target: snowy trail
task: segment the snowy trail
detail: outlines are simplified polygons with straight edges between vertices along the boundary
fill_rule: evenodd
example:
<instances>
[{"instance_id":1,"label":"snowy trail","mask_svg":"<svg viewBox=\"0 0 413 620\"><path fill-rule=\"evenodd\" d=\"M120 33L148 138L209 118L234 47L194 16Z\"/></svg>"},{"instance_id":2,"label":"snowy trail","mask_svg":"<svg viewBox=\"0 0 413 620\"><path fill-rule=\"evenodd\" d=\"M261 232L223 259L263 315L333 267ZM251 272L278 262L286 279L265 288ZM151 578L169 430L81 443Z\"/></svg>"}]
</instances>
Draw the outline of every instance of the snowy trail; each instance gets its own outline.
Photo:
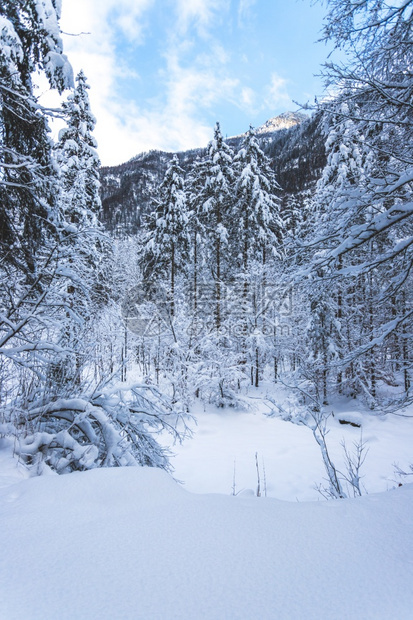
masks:
<instances>
[{"instance_id":1,"label":"snowy trail","mask_svg":"<svg viewBox=\"0 0 413 620\"><path fill-rule=\"evenodd\" d=\"M348 501L293 503L261 498L190 494L184 490L162 471L148 468L125 468L96 470L62 476L47 476L22 481L0 490L0 583L1 617L7 620L107 620L196 620L302 620L389 619L410 620L413 616L412 563L413 535L411 520L413 505L413 484L389 492Z\"/></svg>"}]
</instances>

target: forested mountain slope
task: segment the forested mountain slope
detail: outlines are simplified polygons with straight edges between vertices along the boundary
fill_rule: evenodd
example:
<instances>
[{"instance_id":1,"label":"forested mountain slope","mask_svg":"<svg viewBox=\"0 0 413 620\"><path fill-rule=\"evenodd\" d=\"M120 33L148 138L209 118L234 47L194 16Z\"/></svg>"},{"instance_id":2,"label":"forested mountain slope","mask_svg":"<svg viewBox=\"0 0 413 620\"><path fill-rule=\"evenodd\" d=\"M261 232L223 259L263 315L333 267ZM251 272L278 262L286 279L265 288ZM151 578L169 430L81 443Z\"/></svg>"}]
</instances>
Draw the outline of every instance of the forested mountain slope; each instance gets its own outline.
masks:
<instances>
[{"instance_id":1,"label":"forested mountain slope","mask_svg":"<svg viewBox=\"0 0 413 620\"><path fill-rule=\"evenodd\" d=\"M326 161L324 143L325 139L319 129L320 119L319 114L309 118L302 114L288 112L272 119L256 130L258 143L270 160L278 182L283 191L282 202L292 195L299 195L312 186L319 177ZM142 224L142 216L151 211L151 197L161 182L174 153L152 150L138 155L126 163L113 167L102 167L101 172L102 194L102 219L107 230L121 234L134 234ZM196 159L205 155L206 148L177 153L180 165L186 173ZM226 142L236 151L240 148L244 135L227 138Z\"/></svg>"}]
</instances>

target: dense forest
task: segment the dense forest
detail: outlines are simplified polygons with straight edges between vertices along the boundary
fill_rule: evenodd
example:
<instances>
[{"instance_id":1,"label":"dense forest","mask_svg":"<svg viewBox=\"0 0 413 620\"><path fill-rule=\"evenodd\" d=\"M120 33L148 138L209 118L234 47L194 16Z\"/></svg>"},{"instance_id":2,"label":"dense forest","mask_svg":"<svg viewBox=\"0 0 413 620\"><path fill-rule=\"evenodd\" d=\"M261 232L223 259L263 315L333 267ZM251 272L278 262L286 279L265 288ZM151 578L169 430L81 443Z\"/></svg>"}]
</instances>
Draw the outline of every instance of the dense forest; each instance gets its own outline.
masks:
<instances>
[{"instance_id":1,"label":"dense forest","mask_svg":"<svg viewBox=\"0 0 413 620\"><path fill-rule=\"evenodd\" d=\"M149 214L153 208L152 201L153 193L163 180L166 170L175 154L186 176L197 158L205 158L207 147L183 152L173 153L152 150L141 154L121 165L101 168L101 193L102 203L101 220L106 230L115 237L136 234L143 224L144 216ZM280 115L255 131L258 144L268 158L270 165L282 190L280 197L283 204L292 195L299 199L306 190L314 187L326 162L325 153L325 137L320 127L320 117L316 114L311 117L301 113L288 112ZM235 153L240 149L244 135L224 139Z\"/></svg>"},{"instance_id":2,"label":"dense forest","mask_svg":"<svg viewBox=\"0 0 413 620\"><path fill-rule=\"evenodd\" d=\"M335 94L306 111L312 116L290 128L263 135L250 128L243 136L226 140L217 122L210 143L197 152L169 154L154 151L135 158L117 170L100 168L86 76L81 71L75 81L59 35L59 1L4 0L0 10L0 128L1 132L0 221L0 435L14 437L17 455L38 474L50 468L60 473L97 467L142 464L169 469L168 455L155 439L154 431L168 431L179 439L185 435L192 402L199 399L223 408L241 406L244 387L259 386L263 379L286 385L296 396L296 411L279 413L310 425L321 448L324 441L323 422L330 400L338 394L361 400L373 412L396 411L412 401L412 345L413 152L412 1L389 5L381 0L329 0L323 37L348 54L346 63L324 65L325 80ZM41 71L54 89L70 93L59 113L67 123L54 144L47 123L58 112L43 107L35 96L32 74ZM343 497L343 491L323 452L332 497Z\"/></svg>"}]
</instances>

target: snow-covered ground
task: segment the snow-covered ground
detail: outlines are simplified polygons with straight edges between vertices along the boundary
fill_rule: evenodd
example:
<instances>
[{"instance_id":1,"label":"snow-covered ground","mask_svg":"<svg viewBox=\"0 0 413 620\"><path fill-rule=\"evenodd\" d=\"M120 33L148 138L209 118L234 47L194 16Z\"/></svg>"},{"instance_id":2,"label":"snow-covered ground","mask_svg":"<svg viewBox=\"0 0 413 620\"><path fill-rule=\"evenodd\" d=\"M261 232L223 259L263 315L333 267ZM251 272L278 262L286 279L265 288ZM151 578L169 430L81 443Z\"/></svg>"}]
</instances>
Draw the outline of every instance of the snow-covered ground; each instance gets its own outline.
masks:
<instances>
[{"instance_id":1,"label":"snow-covered ground","mask_svg":"<svg viewBox=\"0 0 413 620\"><path fill-rule=\"evenodd\" d=\"M162 471L146 468L102 469L62 476L46 476L17 482L0 490L0 573L1 618L5 620L248 620L342 620L346 619L409 620L413 617L413 530L411 526L413 507L413 484L389 492L346 501L318 502L284 502L270 498L193 494L187 492Z\"/></svg>"},{"instance_id":2,"label":"snow-covered ground","mask_svg":"<svg viewBox=\"0 0 413 620\"><path fill-rule=\"evenodd\" d=\"M272 403L265 404L265 395L271 387L271 397L283 405L284 409L289 410L289 395L281 388L274 392L274 386L264 387L258 390L250 389L246 398L252 408L245 412L194 405L192 412L196 417L197 425L192 425L194 436L180 445L170 446L175 456L172 460L175 478L183 483L185 489L197 493L213 493L232 494L235 468L235 493L256 493L257 475L255 457L257 452L260 471L262 495L266 480L267 496L289 501L315 501L323 499L314 486L324 482L326 475L319 447L309 428L266 416ZM333 403L327 410L333 413L328 420L327 441L331 457L337 468L344 471L344 452L341 444L344 440L350 452L361 436L366 445L366 458L362 470L362 485L367 493L381 492L394 488L401 481L395 472L395 464L407 470L413 459L413 408L401 413L409 414L411 418L389 414L384 417L369 411L358 401L342 399ZM361 423L361 428L340 424L339 419ZM166 436L162 438L167 446L171 436Z\"/></svg>"},{"instance_id":3,"label":"snow-covered ground","mask_svg":"<svg viewBox=\"0 0 413 620\"><path fill-rule=\"evenodd\" d=\"M369 452L366 459L364 483L369 494L361 498L326 502L313 487L325 477L320 450L308 428L263 415L266 406L254 397L265 396L265 388L260 392L250 390L248 397L255 408L245 412L207 408L192 411L198 419L193 438L174 448L174 477L185 484L180 484L163 471L146 468L102 469L62 476L52 475L27 479L28 473L12 456L12 443L0 439L0 620L311 620L413 620L413 527L413 484L399 487L392 463L405 467L412 461L412 419L392 416L380 417L363 412L362 429ZM340 441L344 438L349 446L360 438L360 429L338 423L338 418L361 421L359 405L353 401L335 403L327 439L334 462L341 467L342 452ZM262 495L266 482L267 497L257 497L256 452L260 469ZM280 391L277 397L288 409L288 400ZM235 496L232 496L235 464Z\"/></svg>"}]
</instances>

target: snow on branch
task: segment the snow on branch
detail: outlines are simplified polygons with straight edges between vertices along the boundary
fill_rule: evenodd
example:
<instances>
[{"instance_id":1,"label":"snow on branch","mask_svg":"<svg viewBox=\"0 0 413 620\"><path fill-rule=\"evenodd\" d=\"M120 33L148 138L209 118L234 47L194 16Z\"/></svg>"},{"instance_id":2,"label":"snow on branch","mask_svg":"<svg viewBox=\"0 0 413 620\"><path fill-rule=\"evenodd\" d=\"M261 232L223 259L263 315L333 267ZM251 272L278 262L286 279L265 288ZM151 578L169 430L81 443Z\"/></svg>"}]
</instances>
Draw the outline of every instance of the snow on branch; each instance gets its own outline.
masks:
<instances>
[{"instance_id":1,"label":"snow on branch","mask_svg":"<svg viewBox=\"0 0 413 620\"><path fill-rule=\"evenodd\" d=\"M163 431L169 432L179 441L190 432L187 415L174 409L167 399L153 386L138 384L127 387L123 386L107 387L97 395L91 397L73 398L60 398L41 405L35 403L25 411L21 411L15 425L15 432L18 442L17 453L27 465L34 465L41 469L45 465L60 473L99 467L128 466L145 465L170 470L167 451L156 442L153 434ZM20 432L23 425L25 432Z\"/></svg>"}]
</instances>

